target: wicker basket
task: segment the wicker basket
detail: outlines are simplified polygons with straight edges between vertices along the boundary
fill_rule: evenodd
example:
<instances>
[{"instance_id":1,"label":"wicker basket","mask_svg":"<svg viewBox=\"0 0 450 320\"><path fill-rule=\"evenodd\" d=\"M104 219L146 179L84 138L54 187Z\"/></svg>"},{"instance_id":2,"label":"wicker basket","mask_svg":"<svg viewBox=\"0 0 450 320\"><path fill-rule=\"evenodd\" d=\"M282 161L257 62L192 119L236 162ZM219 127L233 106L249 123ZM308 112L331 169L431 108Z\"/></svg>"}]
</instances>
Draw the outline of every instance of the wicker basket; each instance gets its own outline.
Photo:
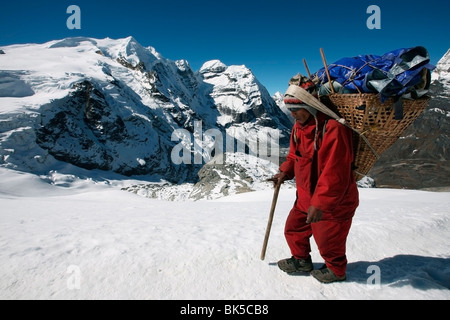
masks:
<instances>
[{"instance_id":1,"label":"wicker basket","mask_svg":"<svg viewBox=\"0 0 450 320\"><path fill-rule=\"evenodd\" d=\"M348 124L362 134L367 139L362 139L359 135L355 133L355 149L356 155L355 162L356 170L355 168L356 179L359 180L368 174L378 158L382 154L397 141L403 133L423 112L427 107L429 102L429 98L425 97L415 100L403 100L403 119L396 121L396 111L395 102L391 99L381 104L379 94L330 94L328 98Z\"/></svg>"}]
</instances>

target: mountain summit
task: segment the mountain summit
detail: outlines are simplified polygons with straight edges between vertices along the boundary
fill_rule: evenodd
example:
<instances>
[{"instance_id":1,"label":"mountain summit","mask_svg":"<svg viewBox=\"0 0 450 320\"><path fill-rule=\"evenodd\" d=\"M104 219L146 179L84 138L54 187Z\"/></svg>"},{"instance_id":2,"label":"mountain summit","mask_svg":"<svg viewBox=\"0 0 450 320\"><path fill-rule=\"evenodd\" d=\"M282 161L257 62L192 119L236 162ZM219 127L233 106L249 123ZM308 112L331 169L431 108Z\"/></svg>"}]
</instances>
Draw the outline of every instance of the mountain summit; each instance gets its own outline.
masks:
<instances>
[{"instance_id":1,"label":"mountain summit","mask_svg":"<svg viewBox=\"0 0 450 320\"><path fill-rule=\"evenodd\" d=\"M194 72L186 60L172 61L165 58L152 47L143 47L132 37L116 40L78 37L52 41L44 44L13 45L2 48L4 54L0 55L0 99L2 108L0 116L0 166L41 174L68 164L87 169L99 169L129 176L144 175L159 176L169 181L178 183L197 180L200 168L214 156L204 150L215 143L213 138L204 134L211 130L217 130L230 141L257 142L259 132L280 137L281 146L288 145L291 123L249 69L244 66L228 66L217 60L206 62L199 71ZM170 157L177 144L192 152L191 160L201 158L202 162L175 164Z\"/></svg>"}]
</instances>

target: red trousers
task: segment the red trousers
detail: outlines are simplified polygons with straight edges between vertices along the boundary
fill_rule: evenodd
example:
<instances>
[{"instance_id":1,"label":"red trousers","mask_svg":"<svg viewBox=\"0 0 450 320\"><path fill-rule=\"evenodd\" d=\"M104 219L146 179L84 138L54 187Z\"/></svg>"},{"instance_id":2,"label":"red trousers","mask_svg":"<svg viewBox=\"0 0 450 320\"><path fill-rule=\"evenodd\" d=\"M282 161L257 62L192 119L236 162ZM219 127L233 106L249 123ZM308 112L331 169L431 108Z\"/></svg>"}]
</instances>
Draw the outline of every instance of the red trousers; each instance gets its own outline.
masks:
<instances>
[{"instance_id":1,"label":"red trousers","mask_svg":"<svg viewBox=\"0 0 450 320\"><path fill-rule=\"evenodd\" d=\"M296 259L306 259L310 257L311 248L310 243L311 236L314 236L318 249L328 268L334 272L336 276L340 277L346 274L347 263L346 250L346 242L352 223L352 219L342 220L337 221L327 220L311 224L306 224L307 213L301 211L294 207L291 211L287 219L285 227L285 237L292 254Z\"/></svg>"}]
</instances>

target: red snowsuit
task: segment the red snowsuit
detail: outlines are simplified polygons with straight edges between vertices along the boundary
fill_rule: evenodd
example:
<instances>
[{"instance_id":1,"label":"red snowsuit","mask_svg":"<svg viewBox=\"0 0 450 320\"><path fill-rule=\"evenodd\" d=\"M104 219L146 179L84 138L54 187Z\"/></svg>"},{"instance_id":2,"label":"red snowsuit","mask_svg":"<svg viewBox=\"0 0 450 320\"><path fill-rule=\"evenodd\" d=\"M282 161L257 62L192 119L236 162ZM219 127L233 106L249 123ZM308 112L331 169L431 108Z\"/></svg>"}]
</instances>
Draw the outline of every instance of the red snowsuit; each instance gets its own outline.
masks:
<instances>
[{"instance_id":1,"label":"red snowsuit","mask_svg":"<svg viewBox=\"0 0 450 320\"><path fill-rule=\"evenodd\" d=\"M354 159L352 133L350 129L329 118L318 111L318 130L316 130L316 120L312 117L304 126L297 122L294 126L291 138L290 151L286 161L280 167L280 171L286 173L289 179L296 178L297 194L297 200L287 219L285 229L285 236L293 256L298 259L306 259L311 256L310 237L314 237L321 255L327 266L331 270L339 277L345 275L347 266L346 247L346 241L356 209L359 204L359 193L352 170L352 163ZM323 217L319 223L306 224L307 212L311 205L323 211ZM314 147L315 141L317 145L317 153Z\"/></svg>"}]
</instances>

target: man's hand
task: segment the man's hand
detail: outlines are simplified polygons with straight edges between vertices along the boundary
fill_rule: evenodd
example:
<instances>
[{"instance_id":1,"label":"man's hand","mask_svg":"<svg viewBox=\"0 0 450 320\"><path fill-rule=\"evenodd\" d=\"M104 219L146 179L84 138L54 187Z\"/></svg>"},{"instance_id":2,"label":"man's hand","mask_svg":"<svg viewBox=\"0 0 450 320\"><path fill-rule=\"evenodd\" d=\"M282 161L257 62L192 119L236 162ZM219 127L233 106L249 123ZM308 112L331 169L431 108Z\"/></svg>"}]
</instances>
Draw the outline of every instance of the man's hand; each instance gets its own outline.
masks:
<instances>
[{"instance_id":1,"label":"man's hand","mask_svg":"<svg viewBox=\"0 0 450 320\"><path fill-rule=\"evenodd\" d=\"M311 206L308 211L308 214L306 223L310 224L311 223L316 223L322 221L323 211L313 206Z\"/></svg>"},{"instance_id":2,"label":"man's hand","mask_svg":"<svg viewBox=\"0 0 450 320\"><path fill-rule=\"evenodd\" d=\"M279 186L285 182L287 180L288 180L287 174L283 172L280 172L274 176L271 180L274 183L274 187Z\"/></svg>"}]
</instances>

